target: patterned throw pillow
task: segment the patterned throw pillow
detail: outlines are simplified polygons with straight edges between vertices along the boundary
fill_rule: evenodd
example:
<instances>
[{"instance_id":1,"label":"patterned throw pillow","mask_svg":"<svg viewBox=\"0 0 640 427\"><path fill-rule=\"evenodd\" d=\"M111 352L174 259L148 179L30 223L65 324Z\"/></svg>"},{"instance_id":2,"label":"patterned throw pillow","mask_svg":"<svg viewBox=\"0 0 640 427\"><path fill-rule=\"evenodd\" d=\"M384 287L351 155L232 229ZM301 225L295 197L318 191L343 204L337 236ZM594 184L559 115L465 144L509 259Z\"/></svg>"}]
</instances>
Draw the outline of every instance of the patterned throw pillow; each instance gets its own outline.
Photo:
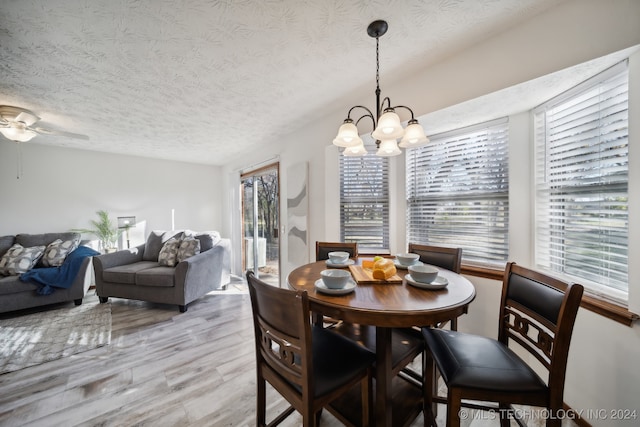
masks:
<instances>
[{"instance_id":1,"label":"patterned throw pillow","mask_svg":"<svg viewBox=\"0 0 640 427\"><path fill-rule=\"evenodd\" d=\"M2 257L0 260L0 274L5 275L18 275L29 271L38 261L42 256L46 246L37 246L26 248L19 244L14 244Z\"/></svg>"},{"instance_id":2,"label":"patterned throw pillow","mask_svg":"<svg viewBox=\"0 0 640 427\"><path fill-rule=\"evenodd\" d=\"M177 259L178 262L181 262L188 258L200 253L200 241L193 237L185 237L181 242L178 250Z\"/></svg>"},{"instance_id":3,"label":"patterned throw pillow","mask_svg":"<svg viewBox=\"0 0 640 427\"><path fill-rule=\"evenodd\" d=\"M68 255L78 247L80 241L74 240L61 241L61 239L57 239L46 247L42 260L42 264L46 267L54 267L61 266Z\"/></svg>"},{"instance_id":4,"label":"patterned throw pillow","mask_svg":"<svg viewBox=\"0 0 640 427\"><path fill-rule=\"evenodd\" d=\"M180 241L174 237L164 243L159 253L158 257L158 261L159 265L173 267L177 264L177 258L178 250L180 245Z\"/></svg>"}]
</instances>

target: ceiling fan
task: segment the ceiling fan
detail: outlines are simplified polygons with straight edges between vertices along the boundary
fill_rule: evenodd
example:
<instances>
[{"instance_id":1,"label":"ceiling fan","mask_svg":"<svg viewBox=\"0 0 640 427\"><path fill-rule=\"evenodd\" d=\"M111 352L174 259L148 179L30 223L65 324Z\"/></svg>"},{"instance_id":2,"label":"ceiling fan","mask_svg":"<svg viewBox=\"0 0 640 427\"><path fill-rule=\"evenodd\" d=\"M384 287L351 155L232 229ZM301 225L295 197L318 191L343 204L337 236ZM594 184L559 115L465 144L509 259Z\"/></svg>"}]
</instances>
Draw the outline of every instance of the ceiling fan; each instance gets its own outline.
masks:
<instances>
[{"instance_id":1,"label":"ceiling fan","mask_svg":"<svg viewBox=\"0 0 640 427\"><path fill-rule=\"evenodd\" d=\"M79 139L88 140L89 136L56 130L33 126L41 119L31 111L18 107L0 105L0 133L6 138L15 142L26 142L38 135L46 135L61 136Z\"/></svg>"}]
</instances>

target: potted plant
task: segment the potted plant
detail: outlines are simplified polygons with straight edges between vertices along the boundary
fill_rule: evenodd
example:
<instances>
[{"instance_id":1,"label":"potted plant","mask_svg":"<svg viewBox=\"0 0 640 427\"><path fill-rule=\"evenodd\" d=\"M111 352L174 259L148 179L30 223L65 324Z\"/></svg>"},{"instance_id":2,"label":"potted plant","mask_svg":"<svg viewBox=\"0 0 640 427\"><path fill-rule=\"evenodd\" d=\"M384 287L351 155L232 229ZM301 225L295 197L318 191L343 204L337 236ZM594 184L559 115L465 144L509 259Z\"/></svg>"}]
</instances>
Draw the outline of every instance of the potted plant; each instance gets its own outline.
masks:
<instances>
[{"instance_id":1,"label":"potted plant","mask_svg":"<svg viewBox=\"0 0 640 427\"><path fill-rule=\"evenodd\" d=\"M121 232L110 220L108 212L104 210L100 210L96 212L99 219L90 221L93 226L91 229L74 229L73 231L92 234L96 236L100 242L100 248L104 253L109 253L117 251L117 242Z\"/></svg>"}]
</instances>

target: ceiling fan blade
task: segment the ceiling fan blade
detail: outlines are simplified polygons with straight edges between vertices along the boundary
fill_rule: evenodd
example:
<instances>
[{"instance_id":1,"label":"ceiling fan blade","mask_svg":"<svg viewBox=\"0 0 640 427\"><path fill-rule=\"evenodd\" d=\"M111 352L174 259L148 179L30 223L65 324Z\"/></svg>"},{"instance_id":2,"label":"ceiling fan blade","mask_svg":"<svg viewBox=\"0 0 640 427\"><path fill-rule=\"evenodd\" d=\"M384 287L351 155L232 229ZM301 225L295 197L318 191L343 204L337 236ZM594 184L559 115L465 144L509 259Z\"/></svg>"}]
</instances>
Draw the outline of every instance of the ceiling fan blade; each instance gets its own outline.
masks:
<instances>
[{"instance_id":1,"label":"ceiling fan blade","mask_svg":"<svg viewBox=\"0 0 640 427\"><path fill-rule=\"evenodd\" d=\"M69 132L47 129L39 127L32 129L36 132L44 135L61 136L78 139L89 140L89 137L86 135L78 134Z\"/></svg>"}]
</instances>

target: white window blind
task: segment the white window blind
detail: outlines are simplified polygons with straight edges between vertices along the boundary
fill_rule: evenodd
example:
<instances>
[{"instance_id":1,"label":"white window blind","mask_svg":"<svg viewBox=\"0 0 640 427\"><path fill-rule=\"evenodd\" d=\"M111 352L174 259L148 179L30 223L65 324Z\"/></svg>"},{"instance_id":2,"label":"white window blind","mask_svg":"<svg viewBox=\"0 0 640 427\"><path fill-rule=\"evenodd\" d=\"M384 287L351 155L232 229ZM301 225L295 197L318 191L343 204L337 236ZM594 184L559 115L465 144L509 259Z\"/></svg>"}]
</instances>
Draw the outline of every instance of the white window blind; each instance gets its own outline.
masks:
<instances>
[{"instance_id":1,"label":"white window blind","mask_svg":"<svg viewBox=\"0 0 640 427\"><path fill-rule=\"evenodd\" d=\"M389 251L389 163L388 158L375 156L375 146L366 146L369 153L363 157L354 157L340 156L340 204L341 236L342 242L357 242L359 252L381 253Z\"/></svg>"},{"instance_id":2,"label":"white window blind","mask_svg":"<svg viewBox=\"0 0 640 427\"><path fill-rule=\"evenodd\" d=\"M408 150L406 159L407 199L407 241L414 243L462 248L464 263L504 266L508 256L508 122L505 118L430 137L431 142L425 146Z\"/></svg>"},{"instance_id":3,"label":"white window blind","mask_svg":"<svg viewBox=\"0 0 640 427\"><path fill-rule=\"evenodd\" d=\"M536 149L536 264L539 268L563 275L605 295L625 300L628 288L628 75L626 62L617 65L557 98L550 101L534 110Z\"/></svg>"}]
</instances>

